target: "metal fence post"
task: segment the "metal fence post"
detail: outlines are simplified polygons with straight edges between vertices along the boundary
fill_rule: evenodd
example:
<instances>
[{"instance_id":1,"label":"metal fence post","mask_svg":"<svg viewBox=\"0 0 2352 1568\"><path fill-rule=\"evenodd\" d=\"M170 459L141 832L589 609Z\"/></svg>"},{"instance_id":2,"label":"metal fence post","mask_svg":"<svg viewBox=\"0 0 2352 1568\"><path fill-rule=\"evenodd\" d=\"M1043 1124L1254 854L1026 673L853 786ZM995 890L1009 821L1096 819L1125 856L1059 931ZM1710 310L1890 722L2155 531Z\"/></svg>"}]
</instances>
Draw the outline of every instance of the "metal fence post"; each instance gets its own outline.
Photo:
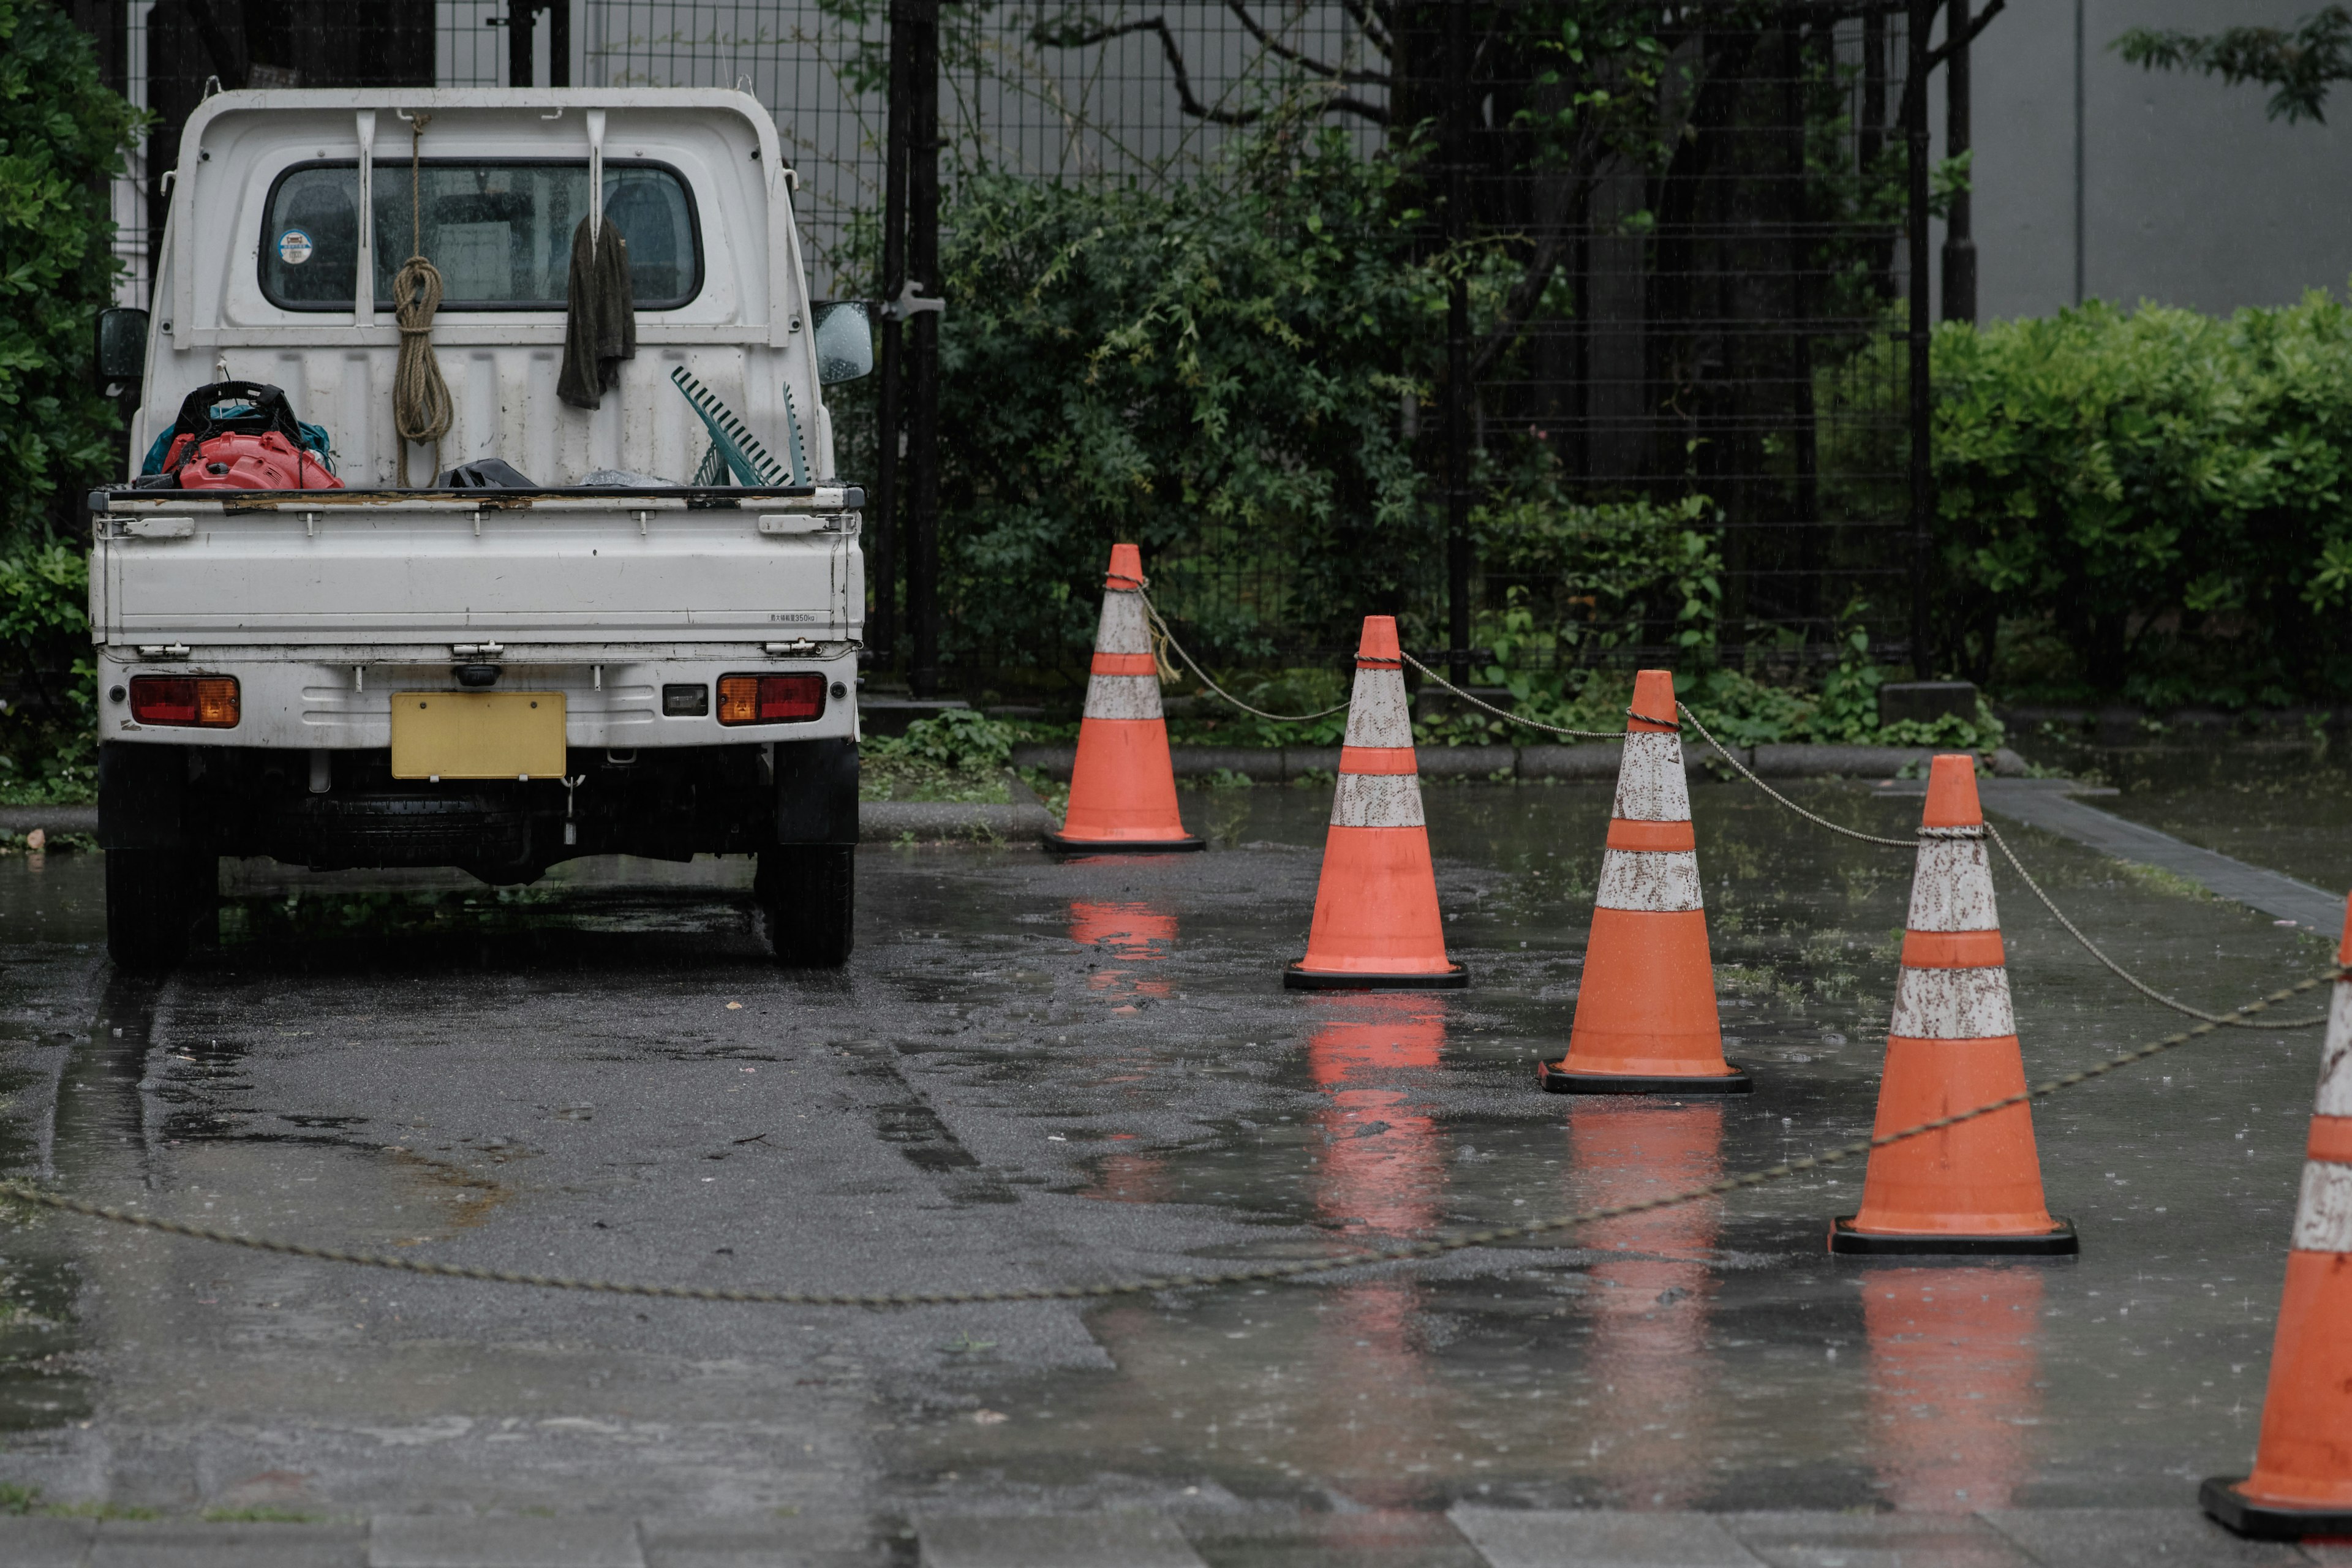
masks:
<instances>
[{"instance_id":1,"label":"metal fence post","mask_svg":"<svg viewBox=\"0 0 2352 1568\"><path fill-rule=\"evenodd\" d=\"M1916 679L1933 679L1929 625L1933 538L1931 326L1928 294L1931 251L1929 242L1929 122L1927 104L1928 35L1939 0L1912 0L1909 5L1906 94L1907 154L1908 328L1909 508L1913 544L1911 579L1911 659Z\"/></svg>"},{"instance_id":2,"label":"metal fence post","mask_svg":"<svg viewBox=\"0 0 2352 1568\"><path fill-rule=\"evenodd\" d=\"M933 696L939 686L939 477L937 458L940 312L929 310L916 315L910 332L911 417L908 422L908 611L911 647L909 682L915 696ZM926 298L939 298L939 0L910 0L909 103L908 154L908 277Z\"/></svg>"},{"instance_id":3,"label":"metal fence post","mask_svg":"<svg viewBox=\"0 0 2352 1568\"><path fill-rule=\"evenodd\" d=\"M1978 315L1978 257L1972 236L1972 197L1963 174L1963 183L1954 193L1948 214L1942 254L1942 319L1974 323ZM1947 37L1952 42L1945 70L1947 80L1947 157L1956 160L1965 155L1972 146L1969 49L1966 41L1970 25L1970 0L1948 0Z\"/></svg>"},{"instance_id":4,"label":"metal fence post","mask_svg":"<svg viewBox=\"0 0 2352 1568\"><path fill-rule=\"evenodd\" d=\"M866 640L876 664L887 668L894 661L896 651L898 479L901 461L904 331L896 305L907 281L906 252L908 150L912 94L908 86L912 0L895 0L889 10L887 111L881 291L884 301L877 405L876 483L868 534L868 582L873 600L866 625Z\"/></svg>"},{"instance_id":5,"label":"metal fence post","mask_svg":"<svg viewBox=\"0 0 2352 1568\"><path fill-rule=\"evenodd\" d=\"M1465 14L1469 0L1453 0L1446 5L1444 140L1447 182L1444 202L1444 237L1454 268L1449 291L1447 324L1447 375L1444 415L1447 491L1448 663L1450 680L1463 686L1469 679L1470 612L1469 465L1470 362L1467 279L1458 251L1469 230L1469 78Z\"/></svg>"}]
</instances>

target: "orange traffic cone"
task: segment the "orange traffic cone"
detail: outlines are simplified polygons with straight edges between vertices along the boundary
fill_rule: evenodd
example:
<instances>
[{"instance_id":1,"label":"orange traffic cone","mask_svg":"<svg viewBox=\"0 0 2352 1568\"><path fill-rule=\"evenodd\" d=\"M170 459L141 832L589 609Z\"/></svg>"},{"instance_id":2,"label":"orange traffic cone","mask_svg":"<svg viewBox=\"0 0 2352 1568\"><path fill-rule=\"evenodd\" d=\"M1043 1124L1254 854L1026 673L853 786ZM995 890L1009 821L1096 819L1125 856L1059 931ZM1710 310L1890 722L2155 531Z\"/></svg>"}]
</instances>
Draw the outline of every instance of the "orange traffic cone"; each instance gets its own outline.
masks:
<instances>
[{"instance_id":1,"label":"orange traffic cone","mask_svg":"<svg viewBox=\"0 0 2352 1568\"><path fill-rule=\"evenodd\" d=\"M2271 1539L2352 1535L2352 1338L2344 1331L2352 1320L2352 982L2338 980L2334 993L2275 1337L2253 1474L2242 1479L2209 1479L2200 1489L2200 1504L2211 1516L2238 1533ZM2337 963L2352 963L2352 911L2348 911Z\"/></svg>"},{"instance_id":2,"label":"orange traffic cone","mask_svg":"<svg viewBox=\"0 0 2352 1568\"><path fill-rule=\"evenodd\" d=\"M1893 1132L2021 1093L2027 1088L2007 982L1973 759L1959 753L1933 758L1874 1136ZM1948 1128L1875 1149L1870 1154L1860 1213L1833 1222L1829 1249L1840 1254L2073 1254L2079 1249L2074 1227L2047 1211L2029 1106L2021 1102Z\"/></svg>"},{"instance_id":3,"label":"orange traffic cone","mask_svg":"<svg viewBox=\"0 0 2352 1568\"><path fill-rule=\"evenodd\" d=\"M1044 835L1048 847L1069 852L1162 852L1202 849L1205 841L1186 833L1180 816L1154 655L1140 593L1144 581L1137 545L1118 542L1113 547L1066 815L1061 830Z\"/></svg>"},{"instance_id":4,"label":"orange traffic cone","mask_svg":"<svg viewBox=\"0 0 2352 1568\"><path fill-rule=\"evenodd\" d=\"M1750 1076L1724 1058L1671 671L1642 670L1637 677L1568 1055L1560 1062L1538 1064L1538 1082L1550 1093L1727 1094L1751 1091Z\"/></svg>"},{"instance_id":5,"label":"orange traffic cone","mask_svg":"<svg viewBox=\"0 0 2352 1568\"><path fill-rule=\"evenodd\" d=\"M1285 984L1294 989L1450 988L1466 985L1466 971L1446 956L1421 797L1397 629L1393 616L1367 616L1364 622L1334 802L1307 953L1285 971Z\"/></svg>"}]
</instances>

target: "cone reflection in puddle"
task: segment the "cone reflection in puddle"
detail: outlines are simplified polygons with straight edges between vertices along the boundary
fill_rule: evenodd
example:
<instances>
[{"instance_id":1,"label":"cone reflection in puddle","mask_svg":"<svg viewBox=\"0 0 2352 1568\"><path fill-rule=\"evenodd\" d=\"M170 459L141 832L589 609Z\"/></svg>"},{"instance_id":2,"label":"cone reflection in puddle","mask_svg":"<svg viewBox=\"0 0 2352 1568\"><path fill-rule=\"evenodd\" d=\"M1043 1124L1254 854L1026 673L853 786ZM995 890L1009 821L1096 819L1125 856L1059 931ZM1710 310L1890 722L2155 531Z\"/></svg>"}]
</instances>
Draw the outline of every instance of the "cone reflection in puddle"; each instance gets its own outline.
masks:
<instances>
[{"instance_id":1,"label":"cone reflection in puddle","mask_svg":"<svg viewBox=\"0 0 2352 1568\"><path fill-rule=\"evenodd\" d=\"M1875 1268L1864 1279L1865 1330L1870 1349L1870 1405L1875 1462L1888 1502L1905 1511L1963 1512L2008 1507L2029 1466L2027 1430L2042 1414L2037 1342L2043 1283L2032 1266Z\"/></svg>"},{"instance_id":2,"label":"cone reflection in puddle","mask_svg":"<svg viewBox=\"0 0 2352 1568\"><path fill-rule=\"evenodd\" d=\"M1069 939L1083 946L1094 947L1125 964L1152 964L1165 962L1177 937L1177 918L1171 910L1139 901L1075 900L1070 906ZM1133 998L1165 998L1172 993L1171 982L1162 979L1139 979L1127 967L1097 969L1088 975L1088 988L1106 998L1131 1004Z\"/></svg>"},{"instance_id":3,"label":"cone reflection in puddle","mask_svg":"<svg viewBox=\"0 0 2352 1568\"><path fill-rule=\"evenodd\" d=\"M1318 1213L1352 1245L1375 1246L1430 1232L1443 1215L1447 1173L1439 1131L1431 1117L1412 1110L1416 1097L1397 1078L1438 1067L1444 1044L1445 1003L1424 993L1318 994L1308 1007L1322 1022L1307 1040L1309 1077L1328 1100L1316 1117L1314 1194ZM1315 1323L1311 1353L1316 1400L1307 1415L1313 1449L1355 1500L1379 1507L1410 1506L1443 1490L1436 1472L1452 1455L1436 1451L1444 1384L1432 1375L1414 1325L1423 1287L1411 1274L1333 1288Z\"/></svg>"},{"instance_id":4,"label":"cone reflection in puddle","mask_svg":"<svg viewBox=\"0 0 2352 1568\"><path fill-rule=\"evenodd\" d=\"M1719 1198L1598 1223L1583 1232L1584 1244L1605 1253L1588 1269L1587 1304L1592 1325L1587 1364L1591 1415L1583 1447L1620 1507L1679 1510L1697 1503L1708 1471L1705 1440L1714 1423L1710 1398L1717 1380L1706 1354L1708 1308L1717 1286L1706 1256L1717 1243L1721 1218ZM1719 1104L1675 1105L1653 1100L1643 1103L1577 1102L1569 1118L1574 1205L1580 1208L1624 1203L1719 1178L1724 1108Z\"/></svg>"}]
</instances>

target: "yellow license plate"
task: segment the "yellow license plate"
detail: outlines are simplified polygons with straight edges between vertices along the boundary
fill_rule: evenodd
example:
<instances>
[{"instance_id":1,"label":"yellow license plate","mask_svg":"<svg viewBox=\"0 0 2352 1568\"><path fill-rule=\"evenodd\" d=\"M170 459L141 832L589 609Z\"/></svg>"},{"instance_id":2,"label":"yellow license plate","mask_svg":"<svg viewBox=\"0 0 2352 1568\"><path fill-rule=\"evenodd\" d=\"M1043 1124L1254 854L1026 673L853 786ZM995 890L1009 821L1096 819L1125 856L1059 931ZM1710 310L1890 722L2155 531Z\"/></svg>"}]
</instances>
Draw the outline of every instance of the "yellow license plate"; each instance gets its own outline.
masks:
<instances>
[{"instance_id":1,"label":"yellow license plate","mask_svg":"<svg viewBox=\"0 0 2352 1568\"><path fill-rule=\"evenodd\" d=\"M394 694L391 728L393 775L401 779L561 778L566 767L565 698L562 692L519 691L477 692L413 691Z\"/></svg>"}]
</instances>

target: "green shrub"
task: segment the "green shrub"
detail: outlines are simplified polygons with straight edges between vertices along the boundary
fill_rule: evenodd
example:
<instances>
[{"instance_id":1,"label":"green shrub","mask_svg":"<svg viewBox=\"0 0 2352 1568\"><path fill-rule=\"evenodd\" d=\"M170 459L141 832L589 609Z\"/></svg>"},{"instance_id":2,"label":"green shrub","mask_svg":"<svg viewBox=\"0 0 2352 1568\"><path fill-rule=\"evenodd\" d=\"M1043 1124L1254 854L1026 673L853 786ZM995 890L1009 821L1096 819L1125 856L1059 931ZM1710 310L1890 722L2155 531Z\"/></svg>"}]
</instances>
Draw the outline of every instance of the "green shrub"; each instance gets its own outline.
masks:
<instances>
[{"instance_id":1,"label":"green shrub","mask_svg":"<svg viewBox=\"0 0 2352 1568\"><path fill-rule=\"evenodd\" d=\"M89 358L94 314L110 302L119 264L112 254L108 191L142 113L103 86L92 44L55 6L35 0L0 0L0 540L45 534L73 519L81 488L119 469L119 418L91 382Z\"/></svg>"},{"instance_id":2,"label":"green shrub","mask_svg":"<svg viewBox=\"0 0 2352 1568\"><path fill-rule=\"evenodd\" d=\"M861 798L1004 803L1010 796L1003 776L1017 735L1012 726L969 709L950 709L931 719L914 721L901 737L869 737L861 745Z\"/></svg>"},{"instance_id":3,"label":"green shrub","mask_svg":"<svg viewBox=\"0 0 2352 1568\"><path fill-rule=\"evenodd\" d=\"M1444 297L1432 272L1406 260L1413 227L1396 158L1360 156L1341 132L1282 122L1237 139L1231 155L1208 175L1154 190L976 172L960 182L942 248L946 294L957 301L941 329L942 495L948 637L954 647L1077 671L1093 638L1103 566L1113 541L1139 542L1164 608L1188 621L1200 656L1270 652L1276 637L1349 643L1365 606L1399 604L1404 581L1435 558L1399 405L1423 393L1406 363ZM1291 585L1281 600L1231 609L1232 595L1202 595L1202 617L1188 615L1188 556L1249 579L1255 565Z\"/></svg>"},{"instance_id":4,"label":"green shrub","mask_svg":"<svg viewBox=\"0 0 2352 1568\"><path fill-rule=\"evenodd\" d=\"M2096 302L2048 319L1939 329L1934 346L1937 391L1934 449L1948 594L1938 595L1958 664L1970 675L2000 679L2001 623L2045 626L2065 653L2060 667L2038 671L2045 687L2161 704L2194 700L2241 705L2352 694L2352 647L2342 613L2352 601L2352 500L2347 489L2352 437L2352 310L2315 292L2291 308L2242 310L2227 320L2148 305L2127 314Z\"/></svg>"}]
</instances>

